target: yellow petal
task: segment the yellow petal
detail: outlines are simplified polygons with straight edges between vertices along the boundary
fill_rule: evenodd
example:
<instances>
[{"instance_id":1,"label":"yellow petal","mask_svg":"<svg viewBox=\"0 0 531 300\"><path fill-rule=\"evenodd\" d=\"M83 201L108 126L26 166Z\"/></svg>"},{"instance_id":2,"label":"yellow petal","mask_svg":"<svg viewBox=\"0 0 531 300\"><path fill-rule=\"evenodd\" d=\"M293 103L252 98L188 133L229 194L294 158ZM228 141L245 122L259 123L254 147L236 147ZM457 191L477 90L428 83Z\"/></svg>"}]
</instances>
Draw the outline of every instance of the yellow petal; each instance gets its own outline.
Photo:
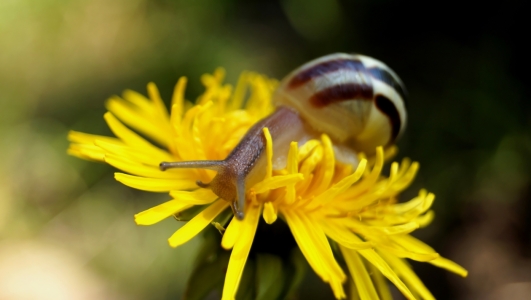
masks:
<instances>
[{"instance_id":1,"label":"yellow petal","mask_svg":"<svg viewBox=\"0 0 531 300\"><path fill-rule=\"evenodd\" d=\"M287 166L287 170L289 174L294 174L298 173L298 147L297 142L291 142L290 149L288 153ZM286 195L284 201L289 205L295 202L296 196L295 184L288 184L286 187Z\"/></svg>"},{"instance_id":2,"label":"yellow petal","mask_svg":"<svg viewBox=\"0 0 531 300\"><path fill-rule=\"evenodd\" d=\"M190 189L197 188L197 184L191 180L186 180L166 179L143 177L136 176L120 173L115 173L115 179L120 182L127 186L141 190L155 192L168 192L172 190L185 190Z\"/></svg>"},{"instance_id":3,"label":"yellow petal","mask_svg":"<svg viewBox=\"0 0 531 300\"><path fill-rule=\"evenodd\" d=\"M243 71L240 75L237 83L231 98L230 103L228 108L230 111L240 109L242 106L244 99L245 93L247 92L248 84L247 86L248 80L248 72Z\"/></svg>"},{"instance_id":4,"label":"yellow petal","mask_svg":"<svg viewBox=\"0 0 531 300\"><path fill-rule=\"evenodd\" d=\"M408 187L411 184L417 173L419 168L419 164L417 162L413 162L405 174L400 178L397 181L393 186L394 191L401 191Z\"/></svg>"},{"instance_id":5,"label":"yellow petal","mask_svg":"<svg viewBox=\"0 0 531 300\"><path fill-rule=\"evenodd\" d=\"M316 140L310 140L305 143L299 148L298 155L299 163L308 157L313 150L318 146L320 145L320 141Z\"/></svg>"},{"instance_id":6,"label":"yellow petal","mask_svg":"<svg viewBox=\"0 0 531 300\"><path fill-rule=\"evenodd\" d=\"M267 224L272 224L276 221L278 216L277 213L277 212L272 202L267 202L264 204L264 208L263 217L264 219Z\"/></svg>"},{"instance_id":7,"label":"yellow petal","mask_svg":"<svg viewBox=\"0 0 531 300\"><path fill-rule=\"evenodd\" d=\"M373 250L359 250L359 253L367 259L371 263L386 277L403 293L406 298L411 299L416 299L411 292L403 282L399 278L397 275L381 257Z\"/></svg>"},{"instance_id":8,"label":"yellow petal","mask_svg":"<svg viewBox=\"0 0 531 300\"><path fill-rule=\"evenodd\" d=\"M251 90L251 94L255 94L251 97L250 97L244 108L254 115L256 115L258 119L261 119L267 115L271 113L273 106L271 100L272 94L278 82L271 80L264 80L263 76L255 73L249 73L249 82Z\"/></svg>"},{"instance_id":9,"label":"yellow petal","mask_svg":"<svg viewBox=\"0 0 531 300\"><path fill-rule=\"evenodd\" d=\"M390 186L396 181L398 177L399 165L397 162L393 162L391 165L390 169L390 173L388 178L387 181L387 185Z\"/></svg>"},{"instance_id":10,"label":"yellow petal","mask_svg":"<svg viewBox=\"0 0 531 300\"><path fill-rule=\"evenodd\" d=\"M106 108L125 124L139 132L145 135L166 147L168 143L169 138L172 134L160 129L165 127L160 120L149 115L142 111L138 111L134 108L127 104L121 99L115 97L109 99L106 104Z\"/></svg>"},{"instance_id":11,"label":"yellow petal","mask_svg":"<svg viewBox=\"0 0 531 300\"><path fill-rule=\"evenodd\" d=\"M216 194L209 189L205 189L201 188L193 191L181 191L179 190L171 191L170 194L173 198L182 202L195 205L204 205L209 204L219 198Z\"/></svg>"},{"instance_id":12,"label":"yellow petal","mask_svg":"<svg viewBox=\"0 0 531 300\"><path fill-rule=\"evenodd\" d=\"M138 107L138 110L143 112L147 115L152 115L156 113L155 108L152 101L151 101L146 97L140 93L137 92L132 90L125 90L122 94L124 100L128 101L129 102L135 106Z\"/></svg>"},{"instance_id":13,"label":"yellow petal","mask_svg":"<svg viewBox=\"0 0 531 300\"><path fill-rule=\"evenodd\" d=\"M428 300L435 299L431 293L425 286L412 269L408 265L404 260L392 255L385 253L385 251L379 251L380 255L384 258L395 271L405 282L410 288L418 293L423 299Z\"/></svg>"},{"instance_id":14,"label":"yellow petal","mask_svg":"<svg viewBox=\"0 0 531 300\"><path fill-rule=\"evenodd\" d=\"M393 300L391 293L389 289L388 283L386 279L380 271L373 265L369 263L367 266L370 271L369 271L372 276L375 287L381 300Z\"/></svg>"},{"instance_id":15,"label":"yellow petal","mask_svg":"<svg viewBox=\"0 0 531 300\"><path fill-rule=\"evenodd\" d=\"M346 278L344 273L334 257L326 236L318 224L309 220L306 215L291 210L285 211L283 213L294 237L299 247L309 263L317 274L321 277L323 281L330 283L337 298L344 298L344 291L341 285Z\"/></svg>"},{"instance_id":16,"label":"yellow petal","mask_svg":"<svg viewBox=\"0 0 531 300\"><path fill-rule=\"evenodd\" d=\"M428 226L433 220L435 216L435 215L434 211L430 210L425 214L416 218L415 219L414 221L418 223L420 228L422 228Z\"/></svg>"},{"instance_id":17,"label":"yellow petal","mask_svg":"<svg viewBox=\"0 0 531 300\"><path fill-rule=\"evenodd\" d=\"M306 193L307 190L312 183L313 179L313 174L310 174L304 178L304 180L296 184L295 187L297 195L297 199L301 198L301 199L307 196ZM312 197L314 195L309 195L309 197Z\"/></svg>"},{"instance_id":18,"label":"yellow petal","mask_svg":"<svg viewBox=\"0 0 531 300\"><path fill-rule=\"evenodd\" d=\"M419 194L419 196L411 200L404 203L400 203L390 206L389 209L392 209L392 214L396 214L400 215L405 214L418 215L423 213L427 211L432 205L435 198L435 195L431 193L427 193L423 189Z\"/></svg>"},{"instance_id":19,"label":"yellow petal","mask_svg":"<svg viewBox=\"0 0 531 300\"><path fill-rule=\"evenodd\" d=\"M290 148L288 153L287 166L286 168L289 174L294 174L298 173L298 146L297 142L291 142L290 144Z\"/></svg>"},{"instance_id":20,"label":"yellow petal","mask_svg":"<svg viewBox=\"0 0 531 300\"><path fill-rule=\"evenodd\" d=\"M334 151L329 137L325 133L322 136L322 142L323 156L321 162L320 167L316 173L315 178L315 182L313 190L312 188L312 193L316 195L320 194L328 188L332 180L334 174L335 166L335 162Z\"/></svg>"},{"instance_id":21,"label":"yellow petal","mask_svg":"<svg viewBox=\"0 0 531 300\"><path fill-rule=\"evenodd\" d=\"M166 179L174 179L178 180L182 178L182 172L190 174L189 172L190 171L186 172L181 169L162 171L157 167L153 166L149 166L141 164L136 161L115 155L107 154L105 157L105 162L125 172L135 175L145 177L157 178ZM189 181L193 180L195 178L190 178Z\"/></svg>"},{"instance_id":22,"label":"yellow petal","mask_svg":"<svg viewBox=\"0 0 531 300\"><path fill-rule=\"evenodd\" d=\"M423 262L430 262L440 257L440 255L436 252L422 253L416 252L406 249L402 249L393 245L389 245L384 243L378 245L378 249L383 249L396 256L402 258L407 258L418 261Z\"/></svg>"},{"instance_id":23,"label":"yellow petal","mask_svg":"<svg viewBox=\"0 0 531 300\"><path fill-rule=\"evenodd\" d=\"M249 252L251 248L258 224L261 206L250 206L246 212L246 216L242 222L240 235L237 240L232 251L228 266L223 289L222 299L234 299L237 291Z\"/></svg>"},{"instance_id":24,"label":"yellow petal","mask_svg":"<svg viewBox=\"0 0 531 300\"><path fill-rule=\"evenodd\" d=\"M447 270L457 274L463 277L467 277L468 273L468 271L464 268L456 263L448 259L441 257L438 258L429 262L430 263L438 267L443 268Z\"/></svg>"},{"instance_id":25,"label":"yellow petal","mask_svg":"<svg viewBox=\"0 0 531 300\"><path fill-rule=\"evenodd\" d=\"M400 279L397 275L389 266L374 250L370 249L357 251L368 261L372 264L386 277L403 293L406 298L411 299L416 299L411 292L407 287ZM361 241L357 236L354 240Z\"/></svg>"},{"instance_id":26,"label":"yellow petal","mask_svg":"<svg viewBox=\"0 0 531 300\"><path fill-rule=\"evenodd\" d=\"M171 107L175 109L172 113L171 117L181 117L183 112L184 104L184 95L187 82L187 77L183 76L181 76L178 80L177 84L175 85L174 92L172 96Z\"/></svg>"},{"instance_id":27,"label":"yellow petal","mask_svg":"<svg viewBox=\"0 0 531 300\"><path fill-rule=\"evenodd\" d=\"M175 130L178 130L180 127L182 120L182 110L183 108L176 104L171 107L171 121L170 119L171 124Z\"/></svg>"},{"instance_id":28,"label":"yellow petal","mask_svg":"<svg viewBox=\"0 0 531 300\"><path fill-rule=\"evenodd\" d=\"M166 107L160 96L160 94L156 85L152 82L149 82L147 86L148 93L155 106L159 116L167 120L169 119L168 112Z\"/></svg>"},{"instance_id":29,"label":"yellow petal","mask_svg":"<svg viewBox=\"0 0 531 300\"><path fill-rule=\"evenodd\" d=\"M395 242L404 248L409 250L410 251L420 253L437 253L434 249L423 242L414 237L410 235L398 235L396 236L391 236L390 238Z\"/></svg>"},{"instance_id":30,"label":"yellow petal","mask_svg":"<svg viewBox=\"0 0 531 300\"><path fill-rule=\"evenodd\" d=\"M368 221L377 226L381 222L391 225L405 223L413 221L419 224L420 227L427 226L434 216L433 213L428 213L423 216L419 216L427 211L431 206L435 196L431 193L428 194L425 190L421 190L416 198L413 199L404 203L393 204L393 205L380 206L375 209L369 209L359 215L365 219L376 219L373 221Z\"/></svg>"},{"instance_id":31,"label":"yellow petal","mask_svg":"<svg viewBox=\"0 0 531 300\"><path fill-rule=\"evenodd\" d=\"M266 158L267 164L266 169L266 173L265 180L269 179L272 175L273 165L272 166L273 153L273 149L272 138L268 128L264 127L263 129L263 133L266 140Z\"/></svg>"},{"instance_id":32,"label":"yellow petal","mask_svg":"<svg viewBox=\"0 0 531 300\"><path fill-rule=\"evenodd\" d=\"M96 161L101 162L103 162L105 157L105 152L100 148L94 145L78 144L71 144L69 148L67 150L68 155L72 155L83 159Z\"/></svg>"},{"instance_id":33,"label":"yellow petal","mask_svg":"<svg viewBox=\"0 0 531 300\"><path fill-rule=\"evenodd\" d=\"M228 226L227 227L225 232L222 238L221 246L225 249L228 250L232 249L238 238L241 233L243 226L243 222L235 218L232 218L232 219Z\"/></svg>"},{"instance_id":34,"label":"yellow petal","mask_svg":"<svg viewBox=\"0 0 531 300\"><path fill-rule=\"evenodd\" d=\"M174 128L178 128L181 123L181 119L183 115L184 109L184 93L188 79L182 75L177 82L173 91L173 96L171 100L171 111L170 122Z\"/></svg>"},{"instance_id":35,"label":"yellow petal","mask_svg":"<svg viewBox=\"0 0 531 300\"><path fill-rule=\"evenodd\" d=\"M352 235L356 235L350 229L343 225L340 221L336 222L330 220L326 220L320 224L326 235L339 244L346 248L358 250L363 249L369 249L374 247L374 244L371 242L357 242L352 240Z\"/></svg>"},{"instance_id":36,"label":"yellow petal","mask_svg":"<svg viewBox=\"0 0 531 300\"><path fill-rule=\"evenodd\" d=\"M158 155L167 155L164 151L156 147L122 124L114 115L109 112L107 112L104 117L108 125L115 135L119 138L126 144L130 146L139 147Z\"/></svg>"},{"instance_id":37,"label":"yellow petal","mask_svg":"<svg viewBox=\"0 0 531 300\"><path fill-rule=\"evenodd\" d=\"M375 164L373 168L370 172L361 182L357 184L352 187L342 195L342 198L347 199L353 199L360 195L375 184L379 177L383 167L384 159L384 155L382 147L378 147L376 153L376 158Z\"/></svg>"},{"instance_id":38,"label":"yellow petal","mask_svg":"<svg viewBox=\"0 0 531 300\"><path fill-rule=\"evenodd\" d=\"M202 132L199 127L200 121L201 116L214 104L210 101L205 104L205 105L201 106L198 112L194 117L192 124L192 136L193 156L195 160L206 160L207 158L204 149L207 138L203 138ZM216 139L216 136L208 136L212 139Z\"/></svg>"},{"instance_id":39,"label":"yellow petal","mask_svg":"<svg viewBox=\"0 0 531 300\"><path fill-rule=\"evenodd\" d=\"M358 254L355 250L350 250L340 246L341 253L342 253L355 283L359 295L361 300L368 300L379 299L379 298L369 274L366 268Z\"/></svg>"},{"instance_id":40,"label":"yellow petal","mask_svg":"<svg viewBox=\"0 0 531 300\"><path fill-rule=\"evenodd\" d=\"M171 247L177 247L187 242L203 230L207 226L210 224L215 217L228 207L229 203L223 200L219 200L209 206L189 221L169 238L168 241Z\"/></svg>"},{"instance_id":41,"label":"yellow petal","mask_svg":"<svg viewBox=\"0 0 531 300\"><path fill-rule=\"evenodd\" d=\"M276 176L270 177L254 185L252 188L257 194L266 192L270 190L276 189L282 187L302 181L304 178L302 174L298 173L299 174L293 174Z\"/></svg>"},{"instance_id":42,"label":"yellow petal","mask_svg":"<svg viewBox=\"0 0 531 300\"><path fill-rule=\"evenodd\" d=\"M84 144L93 144L95 140L100 140L104 141L108 143L112 143L118 145L124 145L124 144L121 140L114 138L104 136L96 135L89 134L75 131L69 131L68 136L68 140L75 143Z\"/></svg>"},{"instance_id":43,"label":"yellow petal","mask_svg":"<svg viewBox=\"0 0 531 300\"><path fill-rule=\"evenodd\" d=\"M103 140L95 139L94 144L104 150L106 153L122 157L125 157L147 165L158 167L161 161L172 161L176 159L168 153L162 152L154 153L140 149L135 147L131 147L124 144L109 143L109 142ZM160 156L156 155L159 154Z\"/></svg>"},{"instance_id":44,"label":"yellow petal","mask_svg":"<svg viewBox=\"0 0 531 300\"><path fill-rule=\"evenodd\" d=\"M312 202L307 209L312 209L317 207L319 205L323 205L329 202L334 200L334 199L338 194L342 193L346 190L353 184L359 180L363 174L366 166L367 160L364 159L360 161L355 172L352 174L346 177L339 182L328 189L323 193L317 196Z\"/></svg>"},{"instance_id":45,"label":"yellow petal","mask_svg":"<svg viewBox=\"0 0 531 300\"><path fill-rule=\"evenodd\" d=\"M369 227L370 230L379 232L382 235L398 235L407 234L419 228L419 227L418 223L414 222L410 222L404 224L392 226L373 226Z\"/></svg>"},{"instance_id":46,"label":"yellow petal","mask_svg":"<svg viewBox=\"0 0 531 300\"><path fill-rule=\"evenodd\" d=\"M396 145L392 145L385 148L385 155L384 160L387 161L394 157L397 153L398 151L398 147Z\"/></svg>"},{"instance_id":47,"label":"yellow petal","mask_svg":"<svg viewBox=\"0 0 531 300\"><path fill-rule=\"evenodd\" d=\"M322 160L323 156L323 149L322 145L317 145L310 154L300 165L300 173L302 173L305 177L314 171L321 160ZM315 179L315 173L314 175L313 173L314 177Z\"/></svg>"},{"instance_id":48,"label":"yellow petal","mask_svg":"<svg viewBox=\"0 0 531 300\"><path fill-rule=\"evenodd\" d=\"M135 215L135 221L137 225L151 225L156 223L168 217L185 210L193 206L193 205L182 203L176 200L171 200L169 201L139 213Z\"/></svg>"}]
</instances>

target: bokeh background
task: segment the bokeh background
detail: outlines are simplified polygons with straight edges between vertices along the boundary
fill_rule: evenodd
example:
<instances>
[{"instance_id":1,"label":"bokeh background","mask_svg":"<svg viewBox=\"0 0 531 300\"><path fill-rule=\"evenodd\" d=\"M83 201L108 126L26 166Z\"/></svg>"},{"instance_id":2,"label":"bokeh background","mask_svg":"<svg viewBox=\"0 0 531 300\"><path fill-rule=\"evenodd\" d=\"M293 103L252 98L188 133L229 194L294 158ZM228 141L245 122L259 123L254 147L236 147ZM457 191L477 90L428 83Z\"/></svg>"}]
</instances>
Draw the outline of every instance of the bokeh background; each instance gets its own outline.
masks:
<instances>
[{"instance_id":1,"label":"bokeh background","mask_svg":"<svg viewBox=\"0 0 531 300\"><path fill-rule=\"evenodd\" d=\"M187 98L193 100L202 90L198 76L223 65L227 71L227 82L235 82L241 70L252 70L278 78L310 59L333 52L356 52L378 57L398 72L410 91L408 132L399 143L399 157L409 157L422 163L420 173L414 185L403 196L405 200L424 187L436 194L434 224L415 233L445 255L466 267L470 273L466 280L429 265L411 263L438 299L527 299L531 293L531 109L529 77L528 17L521 1L505 1L493 6L467 4L461 1L397 3L393 1L286 0L282 1L204 0L193 1L163 0L1 0L0 13L0 299L180 299L201 239L172 250L165 239L182 224L171 219L151 227L136 227L132 215L168 199L166 195L134 191L114 181L112 168L66 156L66 133L71 129L100 134L111 134L102 119L105 99L128 88L144 93L149 80L156 83L167 101L179 76L186 75L189 79ZM315 291L315 279L311 283L302 289Z\"/></svg>"}]
</instances>

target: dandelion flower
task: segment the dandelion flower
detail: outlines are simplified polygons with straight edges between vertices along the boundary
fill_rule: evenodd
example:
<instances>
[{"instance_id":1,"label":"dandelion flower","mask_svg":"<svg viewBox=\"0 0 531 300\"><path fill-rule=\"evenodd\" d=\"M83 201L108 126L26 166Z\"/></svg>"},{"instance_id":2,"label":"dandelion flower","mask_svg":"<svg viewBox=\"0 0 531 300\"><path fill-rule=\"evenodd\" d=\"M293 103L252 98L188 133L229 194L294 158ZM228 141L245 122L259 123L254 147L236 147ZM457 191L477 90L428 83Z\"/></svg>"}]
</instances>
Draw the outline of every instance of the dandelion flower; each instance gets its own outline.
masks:
<instances>
[{"instance_id":1,"label":"dandelion flower","mask_svg":"<svg viewBox=\"0 0 531 300\"><path fill-rule=\"evenodd\" d=\"M390 299L390 294L385 277L408 299L430 299L434 298L404 259L426 262L463 276L468 272L457 264L442 257L429 246L409 234L415 230L429 224L434 217L430 208L434 200L434 194L421 190L415 198L405 202L397 202L397 196L413 181L419 164L408 160L391 163L389 177L381 175L385 160L393 154L394 148L385 149L378 147L373 157L360 156L358 165L343 164L335 159L332 141L327 134L299 145L295 142L290 144L286 168L273 171L272 153L273 145L267 128L265 128L267 164L265 179L247 188L244 220L233 218L225 229L220 245L231 252L222 294L222 299L234 299L236 295L261 216L267 224L286 222L299 248L313 270L324 282L328 283L337 299L347 298L344 283L356 286L351 295L363 299ZM68 152L72 155L85 159L105 162L126 173L115 173L115 179L130 187L150 192L169 192L172 200L134 215L137 225L150 225L194 207L204 208L169 238L170 247L177 247L187 242L201 232L230 206L210 190L198 186L197 181L210 182L217 172L200 169L170 169L164 172L159 170L159 162L166 161L222 160L229 154L250 127L273 111L271 96L278 82L254 73L243 73L233 92L231 85L223 84L224 70L218 69L212 74L203 75L201 79L206 89L194 105L183 98L187 78L179 78L171 103L171 113L167 110L154 83L148 84L149 99L133 91L125 91L122 98L114 96L108 100L105 120L116 137L106 137L73 131L69 133L70 146ZM341 255L346 265L347 274L337 259Z\"/></svg>"}]
</instances>

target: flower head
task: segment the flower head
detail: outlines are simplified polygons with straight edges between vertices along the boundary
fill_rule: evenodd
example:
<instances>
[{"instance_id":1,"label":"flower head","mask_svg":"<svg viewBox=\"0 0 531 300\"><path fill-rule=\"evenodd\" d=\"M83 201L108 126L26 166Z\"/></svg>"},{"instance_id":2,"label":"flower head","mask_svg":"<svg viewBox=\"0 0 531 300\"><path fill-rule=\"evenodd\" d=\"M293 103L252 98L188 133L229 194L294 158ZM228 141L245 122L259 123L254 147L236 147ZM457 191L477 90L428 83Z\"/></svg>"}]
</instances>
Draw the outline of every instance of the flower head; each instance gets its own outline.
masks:
<instances>
[{"instance_id":1,"label":"flower head","mask_svg":"<svg viewBox=\"0 0 531 300\"><path fill-rule=\"evenodd\" d=\"M311 267L322 280L330 284L336 299L346 298L344 285L348 277L336 258L342 256L354 285L361 299L390 298L385 278L392 282L407 298L434 299L431 294L406 262L405 258L430 263L463 276L468 272L453 262L442 257L430 247L409 234L416 229L428 225L434 216L430 209L435 196L422 189L414 199L399 203L396 197L413 181L419 165L408 160L391 164L389 176L382 176L383 162L393 154L394 148L384 149L379 147L373 157L367 158L360 154L359 163L353 166L336 161L331 140L325 135L300 145L292 141L287 158L287 166L281 170L273 170L273 144L268 129L264 128L267 164L265 177L246 191L245 218L240 221L233 217L224 232L220 245L225 249L232 249L223 290L223 299L231 299L235 297L261 216L267 224L286 221L298 246ZM105 162L125 172L115 174L115 178L124 184L137 189L155 192L168 192L173 199L136 215L135 220L138 225L150 225L194 207L205 207L169 238L169 246L176 247L185 243L198 234L230 205L208 189L199 187L197 181L210 182L215 175L215 171L196 169L171 169L165 172L160 171L159 163L163 161L221 160L226 157L252 125L272 112L271 95L277 85L276 81L254 73L243 73L233 92L231 86L223 84L224 70L218 69L211 75L205 75L201 78L206 89L194 105L184 100L185 78L181 78L176 85L169 113L164 105L154 84L148 84L149 99L133 91L124 91L123 98L115 97L108 100L105 120L117 138L92 135L73 131L68 135L71 142L69 153L82 158Z\"/></svg>"}]
</instances>

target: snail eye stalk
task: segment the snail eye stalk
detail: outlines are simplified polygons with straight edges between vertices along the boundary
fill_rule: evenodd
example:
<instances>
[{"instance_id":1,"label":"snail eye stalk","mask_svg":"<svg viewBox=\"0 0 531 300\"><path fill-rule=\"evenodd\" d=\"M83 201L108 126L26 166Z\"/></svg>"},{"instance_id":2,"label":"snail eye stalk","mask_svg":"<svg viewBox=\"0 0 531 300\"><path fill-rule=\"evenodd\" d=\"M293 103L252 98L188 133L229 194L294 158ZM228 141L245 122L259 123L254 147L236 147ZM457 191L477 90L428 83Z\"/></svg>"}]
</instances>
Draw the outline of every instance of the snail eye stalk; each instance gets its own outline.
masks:
<instances>
[{"instance_id":1,"label":"snail eye stalk","mask_svg":"<svg viewBox=\"0 0 531 300\"><path fill-rule=\"evenodd\" d=\"M172 162L161 162L159 165L160 170L163 171L174 168L186 168L207 169L217 171L224 165L224 161L210 160L206 160L202 161L194 161Z\"/></svg>"}]
</instances>

